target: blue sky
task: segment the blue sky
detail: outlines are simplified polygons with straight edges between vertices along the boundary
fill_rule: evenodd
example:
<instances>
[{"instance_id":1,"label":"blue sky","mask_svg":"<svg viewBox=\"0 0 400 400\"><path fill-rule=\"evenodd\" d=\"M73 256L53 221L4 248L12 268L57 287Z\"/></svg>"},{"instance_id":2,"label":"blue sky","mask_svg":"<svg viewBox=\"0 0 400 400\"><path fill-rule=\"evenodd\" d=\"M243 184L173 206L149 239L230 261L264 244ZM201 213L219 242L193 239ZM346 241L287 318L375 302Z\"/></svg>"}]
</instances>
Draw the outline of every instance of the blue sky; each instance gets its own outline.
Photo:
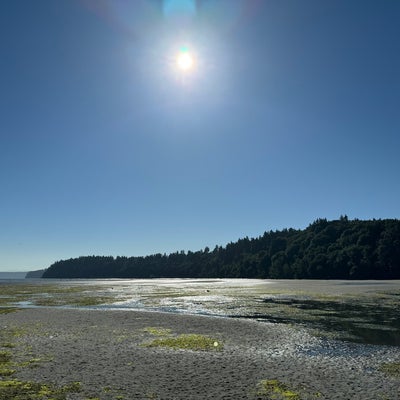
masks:
<instances>
[{"instance_id":1,"label":"blue sky","mask_svg":"<svg viewBox=\"0 0 400 400\"><path fill-rule=\"evenodd\" d=\"M358 219L400 218L400 23L400 2L396 0L302 0L168 0L114 0L2 0L0 10L0 271L45 268L56 260L92 254L134 256L224 245L243 236L256 237L265 231L288 227L303 228L317 218L337 219L342 213ZM191 71L179 71L175 58L183 46L194 56L195 66Z\"/></svg>"}]
</instances>

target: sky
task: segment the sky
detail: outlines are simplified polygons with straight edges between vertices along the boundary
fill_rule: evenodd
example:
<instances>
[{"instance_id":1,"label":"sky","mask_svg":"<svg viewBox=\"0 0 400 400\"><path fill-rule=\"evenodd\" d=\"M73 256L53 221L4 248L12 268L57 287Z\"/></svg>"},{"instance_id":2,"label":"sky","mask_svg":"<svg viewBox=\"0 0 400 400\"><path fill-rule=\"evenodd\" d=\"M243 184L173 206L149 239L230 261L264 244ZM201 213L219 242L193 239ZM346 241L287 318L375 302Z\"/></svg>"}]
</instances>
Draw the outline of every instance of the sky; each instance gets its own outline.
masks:
<instances>
[{"instance_id":1,"label":"sky","mask_svg":"<svg viewBox=\"0 0 400 400\"><path fill-rule=\"evenodd\" d=\"M287 228L304 228L318 218L337 219L342 215L358 219L400 218L400 1L396 0L77 0L1 0L0 5L0 271L44 269L57 260L87 255L137 256L223 246L242 237L257 237L266 231ZM191 67L182 70L179 65L179 56L189 54Z\"/></svg>"}]
</instances>

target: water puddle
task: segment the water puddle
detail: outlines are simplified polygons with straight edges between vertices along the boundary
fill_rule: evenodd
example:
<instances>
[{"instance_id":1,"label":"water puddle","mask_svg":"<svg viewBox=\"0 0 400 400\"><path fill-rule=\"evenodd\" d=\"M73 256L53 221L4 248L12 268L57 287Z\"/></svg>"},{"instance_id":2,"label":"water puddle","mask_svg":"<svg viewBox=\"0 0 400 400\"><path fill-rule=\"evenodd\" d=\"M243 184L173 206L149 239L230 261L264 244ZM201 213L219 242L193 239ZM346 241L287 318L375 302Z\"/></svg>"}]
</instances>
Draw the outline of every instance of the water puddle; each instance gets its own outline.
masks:
<instances>
[{"instance_id":1,"label":"water puddle","mask_svg":"<svg viewBox=\"0 0 400 400\"><path fill-rule=\"evenodd\" d=\"M297 324L308 328L320 335L341 340L366 344L400 346L400 319L395 307L386 307L373 302L361 302L329 301L301 298L267 298L263 300L267 313L259 313L243 317L275 323Z\"/></svg>"}]
</instances>

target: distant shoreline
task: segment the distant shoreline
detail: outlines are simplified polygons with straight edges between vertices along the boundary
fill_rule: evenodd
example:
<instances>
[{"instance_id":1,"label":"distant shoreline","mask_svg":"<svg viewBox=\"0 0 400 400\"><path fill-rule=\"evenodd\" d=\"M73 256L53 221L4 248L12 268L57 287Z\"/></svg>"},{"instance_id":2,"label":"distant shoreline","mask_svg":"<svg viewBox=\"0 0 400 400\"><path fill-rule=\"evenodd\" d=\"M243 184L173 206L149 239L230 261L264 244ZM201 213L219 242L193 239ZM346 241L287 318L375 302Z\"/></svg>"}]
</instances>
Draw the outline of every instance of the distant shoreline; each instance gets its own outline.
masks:
<instances>
[{"instance_id":1,"label":"distant shoreline","mask_svg":"<svg viewBox=\"0 0 400 400\"><path fill-rule=\"evenodd\" d=\"M396 219L374 220L349 220L345 215L338 220L317 219L303 230L290 228L279 231L269 231L255 238L244 237L223 247L216 245L214 249L207 247L198 251L183 250L168 254L161 253L137 257L93 255L57 261L43 271L43 278L162 278L217 278L284 279L400 279L400 255L398 248L400 237L400 221ZM41 271L33 271L35 275Z\"/></svg>"}]
</instances>

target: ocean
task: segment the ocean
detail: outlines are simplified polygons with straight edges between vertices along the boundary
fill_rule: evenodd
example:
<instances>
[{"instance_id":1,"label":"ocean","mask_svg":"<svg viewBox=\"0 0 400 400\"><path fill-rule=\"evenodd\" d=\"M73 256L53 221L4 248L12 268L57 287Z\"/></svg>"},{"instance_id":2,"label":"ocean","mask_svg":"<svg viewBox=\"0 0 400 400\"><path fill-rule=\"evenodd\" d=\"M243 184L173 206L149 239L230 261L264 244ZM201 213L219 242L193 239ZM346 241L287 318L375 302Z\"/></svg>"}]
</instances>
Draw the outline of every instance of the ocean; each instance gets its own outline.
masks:
<instances>
[{"instance_id":1,"label":"ocean","mask_svg":"<svg viewBox=\"0 0 400 400\"><path fill-rule=\"evenodd\" d=\"M27 272L0 272L0 280L16 280L25 279Z\"/></svg>"}]
</instances>

